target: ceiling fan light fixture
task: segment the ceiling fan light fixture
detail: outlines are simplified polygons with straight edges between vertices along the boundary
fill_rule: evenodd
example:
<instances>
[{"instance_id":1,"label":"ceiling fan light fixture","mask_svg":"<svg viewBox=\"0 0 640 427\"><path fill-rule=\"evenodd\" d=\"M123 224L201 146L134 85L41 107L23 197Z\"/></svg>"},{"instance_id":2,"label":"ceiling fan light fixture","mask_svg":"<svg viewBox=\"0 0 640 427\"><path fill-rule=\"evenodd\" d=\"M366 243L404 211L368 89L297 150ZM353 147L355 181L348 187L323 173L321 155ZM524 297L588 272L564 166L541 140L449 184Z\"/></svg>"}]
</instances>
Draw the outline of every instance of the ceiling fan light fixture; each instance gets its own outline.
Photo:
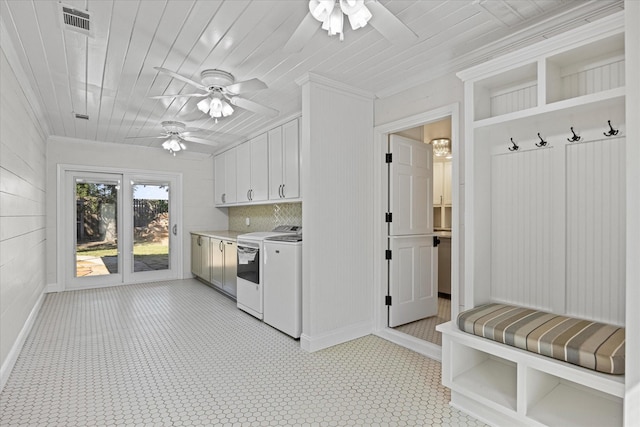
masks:
<instances>
[{"instance_id":1,"label":"ceiling fan light fixture","mask_svg":"<svg viewBox=\"0 0 640 427\"><path fill-rule=\"evenodd\" d=\"M335 4L335 0L309 0L309 8L310 12L315 19L322 22L326 21L332 12L334 8Z\"/></svg>"},{"instance_id":2,"label":"ceiling fan light fixture","mask_svg":"<svg viewBox=\"0 0 640 427\"><path fill-rule=\"evenodd\" d=\"M210 104L211 102L209 98L207 97L197 103L197 108L202 112L206 114L207 114L210 108Z\"/></svg>"},{"instance_id":3,"label":"ceiling fan light fixture","mask_svg":"<svg viewBox=\"0 0 640 427\"><path fill-rule=\"evenodd\" d=\"M347 15L351 26L352 30L355 30L363 27L367 25L368 21L372 18L372 15L368 8L364 5L364 0L340 0L340 7L343 13Z\"/></svg>"},{"instance_id":4,"label":"ceiling fan light fixture","mask_svg":"<svg viewBox=\"0 0 640 427\"><path fill-rule=\"evenodd\" d=\"M182 141L177 135L173 135L163 142L162 147L163 148L168 151L175 156L175 153L182 150L186 150L186 145Z\"/></svg>"}]
</instances>

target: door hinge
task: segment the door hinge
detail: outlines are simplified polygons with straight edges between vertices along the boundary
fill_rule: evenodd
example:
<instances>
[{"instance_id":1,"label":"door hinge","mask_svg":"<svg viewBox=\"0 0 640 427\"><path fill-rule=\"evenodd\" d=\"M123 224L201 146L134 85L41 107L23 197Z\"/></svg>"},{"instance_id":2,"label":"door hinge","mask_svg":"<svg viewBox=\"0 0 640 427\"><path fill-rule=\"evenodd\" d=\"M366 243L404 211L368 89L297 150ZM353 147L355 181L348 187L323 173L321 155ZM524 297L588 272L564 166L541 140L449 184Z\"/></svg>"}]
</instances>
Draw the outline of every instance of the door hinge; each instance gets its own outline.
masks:
<instances>
[{"instance_id":1,"label":"door hinge","mask_svg":"<svg viewBox=\"0 0 640 427\"><path fill-rule=\"evenodd\" d=\"M387 260L391 260L392 258L392 251L390 250L386 250L385 253L385 259Z\"/></svg>"},{"instance_id":2,"label":"door hinge","mask_svg":"<svg viewBox=\"0 0 640 427\"><path fill-rule=\"evenodd\" d=\"M385 298L385 305L387 306L391 306L392 304L392 297L390 295L386 295Z\"/></svg>"},{"instance_id":3,"label":"door hinge","mask_svg":"<svg viewBox=\"0 0 640 427\"><path fill-rule=\"evenodd\" d=\"M389 223L392 222L392 213L388 212L386 213L385 214L385 222Z\"/></svg>"},{"instance_id":4,"label":"door hinge","mask_svg":"<svg viewBox=\"0 0 640 427\"><path fill-rule=\"evenodd\" d=\"M387 163L391 163L392 161L392 153L386 153L385 156L385 162Z\"/></svg>"},{"instance_id":5,"label":"door hinge","mask_svg":"<svg viewBox=\"0 0 640 427\"><path fill-rule=\"evenodd\" d=\"M433 236L433 247L437 247L440 243L441 242L439 238L437 237L439 236Z\"/></svg>"}]
</instances>

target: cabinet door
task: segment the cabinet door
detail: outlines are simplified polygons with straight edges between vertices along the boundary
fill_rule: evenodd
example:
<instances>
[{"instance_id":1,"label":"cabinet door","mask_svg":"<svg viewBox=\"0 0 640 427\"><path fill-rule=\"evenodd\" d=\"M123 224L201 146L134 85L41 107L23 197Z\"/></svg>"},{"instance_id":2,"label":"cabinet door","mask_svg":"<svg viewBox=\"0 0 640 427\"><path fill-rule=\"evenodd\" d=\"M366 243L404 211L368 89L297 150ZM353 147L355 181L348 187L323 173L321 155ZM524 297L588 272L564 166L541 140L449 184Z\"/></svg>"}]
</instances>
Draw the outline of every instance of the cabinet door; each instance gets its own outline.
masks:
<instances>
[{"instance_id":1,"label":"cabinet door","mask_svg":"<svg viewBox=\"0 0 640 427\"><path fill-rule=\"evenodd\" d=\"M225 153L224 179L225 189L225 203L235 203L237 200L237 170L236 160L237 154L235 148L230 150Z\"/></svg>"},{"instance_id":2,"label":"cabinet door","mask_svg":"<svg viewBox=\"0 0 640 427\"><path fill-rule=\"evenodd\" d=\"M222 288L228 293L236 297L237 294L237 288L236 284L237 278L237 252L236 243L232 241L224 241L224 263L223 284Z\"/></svg>"},{"instance_id":3,"label":"cabinet door","mask_svg":"<svg viewBox=\"0 0 640 427\"><path fill-rule=\"evenodd\" d=\"M237 179L236 183L237 191L237 196L236 200L239 202L245 202L249 201L249 192L251 189L251 151L250 142L247 142L240 145L236 148L237 162L237 174L236 172Z\"/></svg>"},{"instance_id":4,"label":"cabinet door","mask_svg":"<svg viewBox=\"0 0 640 427\"><path fill-rule=\"evenodd\" d=\"M268 170L268 137L266 133L251 140L250 148L251 166L250 164L251 172L250 201L262 201L267 200L269 187L268 186L268 181L269 177Z\"/></svg>"},{"instance_id":5,"label":"cabinet door","mask_svg":"<svg viewBox=\"0 0 640 427\"><path fill-rule=\"evenodd\" d=\"M225 153L223 153L214 157L214 200L216 205L220 205L224 203L225 195L224 197L225 189L225 179L226 175L225 170L225 162L226 158Z\"/></svg>"},{"instance_id":6,"label":"cabinet door","mask_svg":"<svg viewBox=\"0 0 640 427\"><path fill-rule=\"evenodd\" d=\"M224 242L220 239L215 238L211 238L210 250L211 252L211 283L221 288L223 284L224 260Z\"/></svg>"},{"instance_id":7,"label":"cabinet door","mask_svg":"<svg viewBox=\"0 0 640 427\"><path fill-rule=\"evenodd\" d=\"M452 189L451 185L452 179L452 162L445 162L443 170L443 196L444 204L450 206L452 205Z\"/></svg>"},{"instance_id":8,"label":"cabinet door","mask_svg":"<svg viewBox=\"0 0 640 427\"><path fill-rule=\"evenodd\" d=\"M433 167L433 205L442 205L444 196L443 193L444 184L443 179L444 162L434 162Z\"/></svg>"},{"instance_id":9,"label":"cabinet door","mask_svg":"<svg viewBox=\"0 0 640 427\"><path fill-rule=\"evenodd\" d=\"M278 127L268 132L268 142L269 160L268 164L269 172L269 200L276 200L282 198L283 173L283 162L282 127Z\"/></svg>"},{"instance_id":10,"label":"cabinet door","mask_svg":"<svg viewBox=\"0 0 640 427\"><path fill-rule=\"evenodd\" d=\"M290 199L300 197L300 184L299 171L300 167L299 144L299 133L298 120L295 120L282 126L282 175L283 183L282 194L283 198Z\"/></svg>"},{"instance_id":11,"label":"cabinet door","mask_svg":"<svg viewBox=\"0 0 640 427\"><path fill-rule=\"evenodd\" d=\"M191 238L191 273L197 276L201 276L202 264L201 256L200 237L199 235L193 235L192 233Z\"/></svg>"},{"instance_id":12,"label":"cabinet door","mask_svg":"<svg viewBox=\"0 0 640 427\"><path fill-rule=\"evenodd\" d=\"M204 236L200 236L201 262L201 268L199 276L207 282L211 282L211 254L210 247L212 239L208 237Z\"/></svg>"}]
</instances>

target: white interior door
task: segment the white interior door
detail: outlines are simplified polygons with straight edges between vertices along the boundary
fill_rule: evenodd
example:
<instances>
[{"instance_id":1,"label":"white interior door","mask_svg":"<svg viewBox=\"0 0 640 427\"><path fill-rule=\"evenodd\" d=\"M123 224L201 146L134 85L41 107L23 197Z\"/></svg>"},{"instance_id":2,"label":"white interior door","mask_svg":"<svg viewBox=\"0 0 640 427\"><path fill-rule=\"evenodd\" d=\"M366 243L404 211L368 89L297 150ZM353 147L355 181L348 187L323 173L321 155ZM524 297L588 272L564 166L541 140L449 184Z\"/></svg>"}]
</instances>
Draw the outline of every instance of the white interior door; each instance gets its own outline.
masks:
<instances>
[{"instance_id":1,"label":"white interior door","mask_svg":"<svg viewBox=\"0 0 640 427\"><path fill-rule=\"evenodd\" d=\"M389 166L390 180L390 211L393 216L393 220L390 224L389 234L395 236L428 234L433 232L433 210L432 206L433 176L432 147L420 141L413 140L397 135L390 135L389 146L389 152L392 156L392 160Z\"/></svg>"},{"instance_id":2,"label":"white interior door","mask_svg":"<svg viewBox=\"0 0 640 427\"><path fill-rule=\"evenodd\" d=\"M421 235L423 236L408 236L390 237L390 245L393 257L390 263L390 293L392 300L389 312L389 326L394 327L437 314L437 260L438 254L437 247L433 246L433 236Z\"/></svg>"},{"instance_id":3,"label":"white interior door","mask_svg":"<svg viewBox=\"0 0 640 427\"><path fill-rule=\"evenodd\" d=\"M437 266L438 250L434 245L433 222L433 162L432 147L422 142L395 135L389 135L389 151L391 158L389 165L389 211L392 215L388 233L389 247L389 326L393 327L437 314Z\"/></svg>"}]
</instances>

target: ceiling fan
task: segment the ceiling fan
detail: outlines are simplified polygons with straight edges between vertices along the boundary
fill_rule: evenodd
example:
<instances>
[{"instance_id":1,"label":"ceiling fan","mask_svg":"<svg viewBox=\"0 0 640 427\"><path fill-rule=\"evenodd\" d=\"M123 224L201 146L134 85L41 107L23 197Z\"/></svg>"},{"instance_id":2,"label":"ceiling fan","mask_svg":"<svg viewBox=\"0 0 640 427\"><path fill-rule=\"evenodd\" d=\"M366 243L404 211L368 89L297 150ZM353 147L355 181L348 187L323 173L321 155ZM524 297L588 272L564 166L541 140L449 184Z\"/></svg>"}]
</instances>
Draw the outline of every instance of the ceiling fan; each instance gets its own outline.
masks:
<instances>
[{"instance_id":1,"label":"ceiling fan","mask_svg":"<svg viewBox=\"0 0 640 427\"><path fill-rule=\"evenodd\" d=\"M203 133L207 132L206 130L197 128L187 128L184 123L176 121L162 121L161 124L163 131L159 136L150 136L128 137L124 139L148 139L152 138L157 139L165 139L161 146L175 156L178 151L186 150L185 142L190 142L214 146L218 143L209 140L196 137L193 136L194 133Z\"/></svg>"},{"instance_id":2,"label":"ceiling fan","mask_svg":"<svg viewBox=\"0 0 640 427\"><path fill-rule=\"evenodd\" d=\"M169 95L152 96L151 99L158 99L182 97L199 97L204 99L197 103L197 108L204 113L209 115L216 120L221 117L226 117L234 113L233 105L249 111L271 117L277 116L279 111L237 95L242 93L258 91L267 88L267 84L256 78L236 83L233 75L225 71L214 69L205 69L200 74L201 83L197 82L170 70L160 67L153 68L162 73L167 74L192 86L205 93L196 93Z\"/></svg>"},{"instance_id":3,"label":"ceiling fan","mask_svg":"<svg viewBox=\"0 0 640 427\"><path fill-rule=\"evenodd\" d=\"M343 38L343 21L346 14L353 30L364 27L368 23L390 41L394 43L406 43L418 39L417 35L377 0L309 0L309 12L302 21L282 50L287 53L292 53L300 51L316 32L320 22L322 29L326 30L330 36L338 34L342 42Z\"/></svg>"}]
</instances>

